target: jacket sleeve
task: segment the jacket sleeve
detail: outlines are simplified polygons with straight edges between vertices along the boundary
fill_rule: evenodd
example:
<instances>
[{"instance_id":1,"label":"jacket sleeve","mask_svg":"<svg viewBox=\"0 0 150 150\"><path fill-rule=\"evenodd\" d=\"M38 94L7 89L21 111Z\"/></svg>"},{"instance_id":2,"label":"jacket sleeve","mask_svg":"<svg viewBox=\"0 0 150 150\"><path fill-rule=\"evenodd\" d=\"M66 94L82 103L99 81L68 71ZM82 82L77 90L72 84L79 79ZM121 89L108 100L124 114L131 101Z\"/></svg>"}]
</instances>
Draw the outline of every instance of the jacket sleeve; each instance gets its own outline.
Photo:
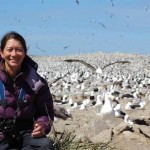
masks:
<instances>
[{"instance_id":1,"label":"jacket sleeve","mask_svg":"<svg viewBox=\"0 0 150 150\"><path fill-rule=\"evenodd\" d=\"M35 101L35 114L34 119L35 117L35 122L37 122L41 124L45 130L46 135L49 131L50 133L52 123L53 123L54 118L54 114L53 101L50 91L50 90L46 81L44 79L44 83L45 85L41 87L36 96Z\"/></svg>"}]
</instances>

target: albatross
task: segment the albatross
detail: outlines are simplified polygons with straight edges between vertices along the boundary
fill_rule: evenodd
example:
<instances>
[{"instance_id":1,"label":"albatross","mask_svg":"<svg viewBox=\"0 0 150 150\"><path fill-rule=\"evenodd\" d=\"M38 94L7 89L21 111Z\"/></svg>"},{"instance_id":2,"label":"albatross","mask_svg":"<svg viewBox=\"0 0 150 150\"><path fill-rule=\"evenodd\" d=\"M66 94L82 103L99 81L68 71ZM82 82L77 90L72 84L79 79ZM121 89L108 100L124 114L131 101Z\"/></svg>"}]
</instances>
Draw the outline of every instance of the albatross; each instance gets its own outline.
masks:
<instances>
[{"instance_id":1,"label":"albatross","mask_svg":"<svg viewBox=\"0 0 150 150\"><path fill-rule=\"evenodd\" d=\"M64 61L72 63L70 62L78 62L84 65L89 68L94 72L98 74L102 74L103 70L107 67L114 64L119 63L125 64L126 63L131 63L128 61L121 61L111 62L111 63L104 65L106 66L96 68L90 64L82 60L76 59L65 59Z\"/></svg>"},{"instance_id":2,"label":"albatross","mask_svg":"<svg viewBox=\"0 0 150 150\"><path fill-rule=\"evenodd\" d=\"M112 101L114 98L114 97L111 92L106 91L108 92L105 93L104 104L101 110L99 111L101 112L96 114L100 116L100 117L105 123L110 122L112 127L112 125L115 125L115 112L113 108L112 107Z\"/></svg>"}]
</instances>

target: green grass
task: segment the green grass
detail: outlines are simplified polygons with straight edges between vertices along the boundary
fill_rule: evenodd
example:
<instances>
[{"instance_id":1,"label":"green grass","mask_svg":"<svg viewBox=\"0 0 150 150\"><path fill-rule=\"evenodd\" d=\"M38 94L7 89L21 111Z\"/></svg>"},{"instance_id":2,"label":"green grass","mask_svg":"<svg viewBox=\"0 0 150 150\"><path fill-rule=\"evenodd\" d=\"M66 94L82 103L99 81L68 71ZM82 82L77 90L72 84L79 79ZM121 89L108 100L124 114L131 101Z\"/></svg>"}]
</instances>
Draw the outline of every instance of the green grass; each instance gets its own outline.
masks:
<instances>
[{"instance_id":1,"label":"green grass","mask_svg":"<svg viewBox=\"0 0 150 150\"><path fill-rule=\"evenodd\" d=\"M115 148L114 143L111 142L113 141L109 141L108 143L97 143L95 144L91 142L91 141L87 139L81 140L82 139L78 139L74 138L77 136L73 133L67 133L65 130L63 133L59 133L55 131L54 133L53 133L49 136L48 137L52 139L54 142L54 146L55 150L114 150Z\"/></svg>"}]
</instances>

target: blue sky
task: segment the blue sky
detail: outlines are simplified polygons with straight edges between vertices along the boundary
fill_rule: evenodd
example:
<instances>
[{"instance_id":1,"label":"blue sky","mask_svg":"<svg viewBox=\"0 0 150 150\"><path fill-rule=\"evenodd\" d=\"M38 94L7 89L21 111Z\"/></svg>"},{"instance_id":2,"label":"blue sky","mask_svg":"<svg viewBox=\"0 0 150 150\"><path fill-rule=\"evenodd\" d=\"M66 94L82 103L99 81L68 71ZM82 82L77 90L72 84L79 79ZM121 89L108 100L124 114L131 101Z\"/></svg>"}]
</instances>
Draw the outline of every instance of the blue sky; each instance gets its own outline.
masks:
<instances>
[{"instance_id":1,"label":"blue sky","mask_svg":"<svg viewBox=\"0 0 150 150\"><path fill-rule=\"evenodd\" d=\"M26 40L28 48L28 55L72 55L76 54L96 52L98 51L116 53L114 52L129 53L137 53L146 55L150 54L150 0L79 0L79 5L73 0L1 0L0 11L0 38L8 31L13 30L19 32ZM114 6L111 5L113 1Z\"/></svg>"}]
</instances>

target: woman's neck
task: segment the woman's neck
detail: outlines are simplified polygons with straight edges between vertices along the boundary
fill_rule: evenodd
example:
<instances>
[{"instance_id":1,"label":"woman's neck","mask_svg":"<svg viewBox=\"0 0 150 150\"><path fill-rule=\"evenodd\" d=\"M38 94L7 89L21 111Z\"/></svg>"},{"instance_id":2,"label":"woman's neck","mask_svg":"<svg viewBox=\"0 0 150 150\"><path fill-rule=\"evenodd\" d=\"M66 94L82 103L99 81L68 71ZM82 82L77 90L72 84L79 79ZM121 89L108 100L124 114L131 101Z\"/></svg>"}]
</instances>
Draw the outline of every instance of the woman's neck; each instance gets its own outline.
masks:
<instances>
[{"instance_id":1,"label":"woman's neck","mask_svg":"<svg viewBox=\"0 0 150 150\"><path fill-rule=\"evenodd\" d=\"M16 67L18 68L8 66L5 62L4 66L5 70L9 75L9 76L13 78L17 76L19 73L21 69L21 67Z\"/></svg>"}]
</instances>

